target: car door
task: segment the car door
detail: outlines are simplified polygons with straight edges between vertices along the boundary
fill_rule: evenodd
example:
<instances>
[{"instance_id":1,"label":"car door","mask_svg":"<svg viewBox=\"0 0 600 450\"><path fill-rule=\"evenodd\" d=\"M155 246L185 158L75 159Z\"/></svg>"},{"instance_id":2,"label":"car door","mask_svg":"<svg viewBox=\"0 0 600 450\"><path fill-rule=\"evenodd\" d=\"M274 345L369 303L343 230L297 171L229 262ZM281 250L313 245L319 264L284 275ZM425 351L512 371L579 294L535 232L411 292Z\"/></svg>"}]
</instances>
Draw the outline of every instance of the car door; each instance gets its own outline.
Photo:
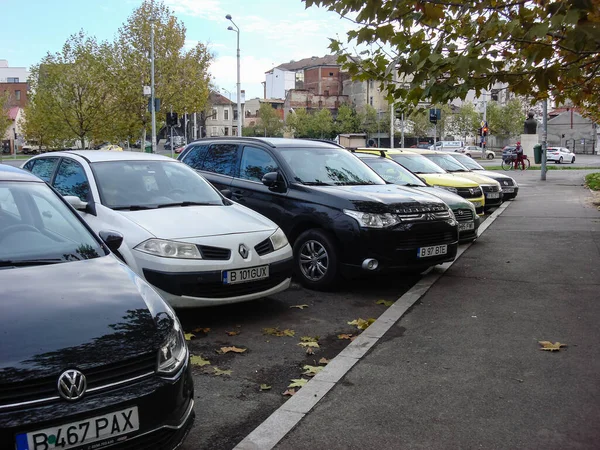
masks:
<instances>
[{"instance_id":1,"label":"car door","mask_svg":"<svg viewBox=\"0 0 600 450\"><path fill-rule=\"evenodd\" d=\"M236 174L236 170L238 161L238 152L239 148L238 144L230 143L215 143L209 145L200 170L205 177L219 190L229 189L231 185L233 178Z\"/></svg>"},{"instance_id":2,"label":"car door","mask_svg":"<svg viewBox=\"0 0 600 450\"><path fill-rule=\"evenodd\" d=\"M262 178L266 173L277 172L282 173L273 155L265 149L251 145L242 145L238 176L234 178L231 187L233 200L264 215L279 225L285 212L287 190L284 186L275 189L271 189L262 183Z\"/></svg>"}]
</instances>

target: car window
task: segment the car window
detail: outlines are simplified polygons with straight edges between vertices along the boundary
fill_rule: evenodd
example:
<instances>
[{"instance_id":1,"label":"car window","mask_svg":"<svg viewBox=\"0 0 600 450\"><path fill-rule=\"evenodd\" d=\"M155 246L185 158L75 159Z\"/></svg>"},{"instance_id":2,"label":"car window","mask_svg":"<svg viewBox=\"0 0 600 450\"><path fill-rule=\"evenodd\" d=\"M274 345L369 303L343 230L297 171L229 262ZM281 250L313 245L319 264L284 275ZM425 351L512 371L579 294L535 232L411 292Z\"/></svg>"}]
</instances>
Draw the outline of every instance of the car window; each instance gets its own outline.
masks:
<instances>
[{"instance_id":1,"label":"car window","mask_svg":"<svg viewBox=\"0 0 600 450\"><path fill-rule=\"evenodd\" d=\"M183 159L183 162L194 169L198 170L202 169L202 166L209 147L208 145L195 145L188 151Z\"/></svg>"},{"instance_id":2,"label":"car window","mask_svg":"<svg viewBox=\"0 0 600 450\"><path fill-rule=\"evenodd\" d=\"M366 158L359 158L370 167L387 182L402 185L407 185L425 187L426 185L416 176L399 164L392 161L386 158L376 158L364 157Z\"/></svg>"},{"instance_id":3,"label":"car window","mask_svg":"<svg viewBox=\"0 0 600 450\"><path fill-rule=\"evenodd\" d=\"M0 188L0 233L1 229L8 225L4 223L2 219L6 220L10 220L13 215L15 219L20 219L20 212L19 212L15 201L11 191L5 188L4 189ZM11 215L3 215L2 212L7 212Z\"/></svg>"},{"instance_id":4,"label":"car window","mask_svg":"<svg viewBox=\"0 0 600 450\"><path fill-rule=\"evenodd\" d=\"M31 172L46 182L50 182L53 173L58 162L58 157L50 157L48 158L43 158L37 159L33 161L33 167L31 168Z\"/></svg>"},{"instance_id":5,"label":"car window","mask_svg":"<svg viewBox=\"0 0 600 450\"><path fill-rule=\"evenodd\" d=\"M472 170L481 170L484 168L468 156L460 154L454 154L453 157L463 165L468 168Z\"/></svg>"},{"instance_id":6,"label":"car window","mask_svg":"<svg viewBox=\"0 0 600 450\"><path fill-rule=\"evenodd\" d=\"M467 169L450 155L446 155L428 154L426 157L445 170L449 172L463 172L468 171Z\"/></svg>"},{"instance_id":7,"label":"car window","mask_svg":"<svg viewBox=\"0 0 600 450\"><path fill-rule=\"evenodd\" d=\"M64 262L93 258L106 254L100 244L65 203L60 200L55 192L43 183L17 182L0 182L0 204L3 208L0 213L0 224L2 231L0 238L0 264L5 263L10 267L10 262L42 260L47 263ZM4 223L8 216L4 209L6 205L19 212L10 216L11 223Z\"/></svg>"},{"instance_id":8,"label":"car window","mask_svg":"<svg viewBox=\"0 0 600 450\"><path fill-rule=\"evenodd\" d=\"M204 161L203 170L215 173L231 176L235 176L235 170L237 159L238 145L234 144L214 144L210 146Z\"/></svg>"},{"instance_id":9,"label":"car window","mask_svg":"<svg viewBox=\"0 0 600 450\"><path fill-rule=\"evenodd\" d=\"M89 184L83 168L78 162L67 158L64 158L61 162L58 169L53 185L63 196L75 196L84 201L90 200L88 198L90 190Z\"/></svg>"},{"instance_id":10,"label":"car window","mask_svg":"<svg viewBox=\"0 0 600 450\"><path fill-rule=\"evenodd\" d=\"M417 174L440 173L446 173L446 171L424 157L420 155L411 155L411 156L399 154L391 154L390 157L395 161L405 167L412 172Z\"/></svg>"},{"instance_id":11,"label":"car window","mask_svg":"<svg viewBox=\"0 0 600 450\"><path fill-rule=\"evenodd\" d=\"M239 177L245 179L261 182L262 178L266 173L278 171L277 164L270 154L263 149L247 146L243 148L241 160Z\"/></svg>"}]
</instances>

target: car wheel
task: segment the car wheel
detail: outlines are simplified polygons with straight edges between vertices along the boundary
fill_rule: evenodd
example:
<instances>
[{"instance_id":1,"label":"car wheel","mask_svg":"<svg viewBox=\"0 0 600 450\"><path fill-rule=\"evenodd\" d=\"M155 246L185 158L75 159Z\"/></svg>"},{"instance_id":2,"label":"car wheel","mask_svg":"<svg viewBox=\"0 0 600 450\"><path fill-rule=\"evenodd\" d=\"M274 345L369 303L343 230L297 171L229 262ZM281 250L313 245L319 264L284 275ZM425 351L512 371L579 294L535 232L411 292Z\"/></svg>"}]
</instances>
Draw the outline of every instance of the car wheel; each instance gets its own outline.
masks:
<instances>
[{"instance_id":1,"label":"car wheel","mask_svg":"<svg viewBox=\"0 0 600 450\"><path fill-rule=\"evenodd\" d=\"M311 229L301 234L295 242L293 250L296 274L303 285L308 288L319 290L331 288L336 283L338 272L338 264L337 251L333 239L329 233L319 229Z\"/></svg>"},{"instance_id":2,"label":"car wheel","mask_svg":"<svg viewBox=\"0 0 600 450\"><path fill-rule=\"evenodd\" d=\"M561 156L558 161L558 165L559 164L563 163L563 157Z\"/></svg>"},{"instance_id":3,"label":"car wheel","mask_svg":"<svg viewBox=\"0 0 600 450\"><path fill-rule=\"evenodd\" d=\"M494 159L494 155L492 154L488 154L487 157L488 160L490 160Z\"/></svg>"},{"instance_id":4,"label":"car wheel","mask_svg":"<svg viewBox=\"0 0 600 450\"><path fill-rule=\"evenodd\" d=\"M572 165L575 161L575 156L573 156L571 161Z\"/></svg>"},{"instance_id":5,"label":"car wheel","mask_svg":"<svg viewBox=\"0 0 600 450\"><path fill-rule=\"evenodd\" d=\"M471 157L471 154L470 153L466 153L466 156Z\"/></svg>"}]
</instances>

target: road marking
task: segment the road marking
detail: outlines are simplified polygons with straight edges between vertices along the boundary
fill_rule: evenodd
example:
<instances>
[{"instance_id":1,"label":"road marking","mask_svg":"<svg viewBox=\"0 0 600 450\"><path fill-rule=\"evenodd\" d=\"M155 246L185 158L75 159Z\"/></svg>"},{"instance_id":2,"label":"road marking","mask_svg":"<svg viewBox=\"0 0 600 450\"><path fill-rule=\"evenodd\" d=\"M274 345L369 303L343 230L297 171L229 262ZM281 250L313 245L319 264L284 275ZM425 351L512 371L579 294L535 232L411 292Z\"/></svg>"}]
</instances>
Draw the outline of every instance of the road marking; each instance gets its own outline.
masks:
<instances>
[{"instance_id":1,"label":"road marking","mask_svg":"<svg viewBox=\"0 0 600 450\"><path fill-rule=\"evenodd\" d=\"M279 441L285 437L336 384L378 341L433 285L452 265L454 261L439 266L430 271L408 291L404 294L373 323L326 365L322 370L238 444L233 450L269 450L275 447ZM511 203L507 201L500 206L480 226L478 230L478 236L485 232L489 227L506 209ZM470 243L459 247L455 261L472 245Z\"/></svg>"}]
</instances>

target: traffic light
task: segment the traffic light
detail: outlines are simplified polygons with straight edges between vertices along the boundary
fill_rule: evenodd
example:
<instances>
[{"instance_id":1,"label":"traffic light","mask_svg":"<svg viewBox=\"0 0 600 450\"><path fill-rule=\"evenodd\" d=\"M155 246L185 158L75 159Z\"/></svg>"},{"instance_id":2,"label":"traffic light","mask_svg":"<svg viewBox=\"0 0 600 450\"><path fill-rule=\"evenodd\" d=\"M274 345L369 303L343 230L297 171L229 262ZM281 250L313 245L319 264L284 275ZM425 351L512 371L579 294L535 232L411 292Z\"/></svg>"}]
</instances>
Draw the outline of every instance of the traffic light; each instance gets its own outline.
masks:
<instances>
[{"instance_id":1,"label":"traffic light","mask_svg":"<svg viewBox=\"0 0 600 450\"><path fill-rule=\"evenodd\" d=\"M489 128L486 126L484 126L482 130L483 134L482 134L483 136L487 136L489 131Z\"/></svg>"},{"instance_id":2,"label":"traffic light","mask_svg":"<svg viewBox=\"0 0 600 450\"><path fill-rule=\"evenodd\" d=\"M483 136L483 129L481 126L478 130L478 134L479 136Z\"/></svg>"},{"instance_id":3,"label":"traffic light","mask_svg":"<svg viewBox=\"0 0 600 450\"><path fill-rule=\"evenodd\" d=\"M402 117L403 110L400 108L396 108L395 111L394 117L397 119L401 119Z\"/></svg>"},{"instance_id":4,"label":"traffic light","mask_svg":"<svg viewBox=\"0 0 600 450\"><path fill-rule=\"evenodd\" d=\"M496 101L498 101L499 97L499 92L496 90L492 90L491 93L491 100Z\"/></svg>"}]
</instances>

